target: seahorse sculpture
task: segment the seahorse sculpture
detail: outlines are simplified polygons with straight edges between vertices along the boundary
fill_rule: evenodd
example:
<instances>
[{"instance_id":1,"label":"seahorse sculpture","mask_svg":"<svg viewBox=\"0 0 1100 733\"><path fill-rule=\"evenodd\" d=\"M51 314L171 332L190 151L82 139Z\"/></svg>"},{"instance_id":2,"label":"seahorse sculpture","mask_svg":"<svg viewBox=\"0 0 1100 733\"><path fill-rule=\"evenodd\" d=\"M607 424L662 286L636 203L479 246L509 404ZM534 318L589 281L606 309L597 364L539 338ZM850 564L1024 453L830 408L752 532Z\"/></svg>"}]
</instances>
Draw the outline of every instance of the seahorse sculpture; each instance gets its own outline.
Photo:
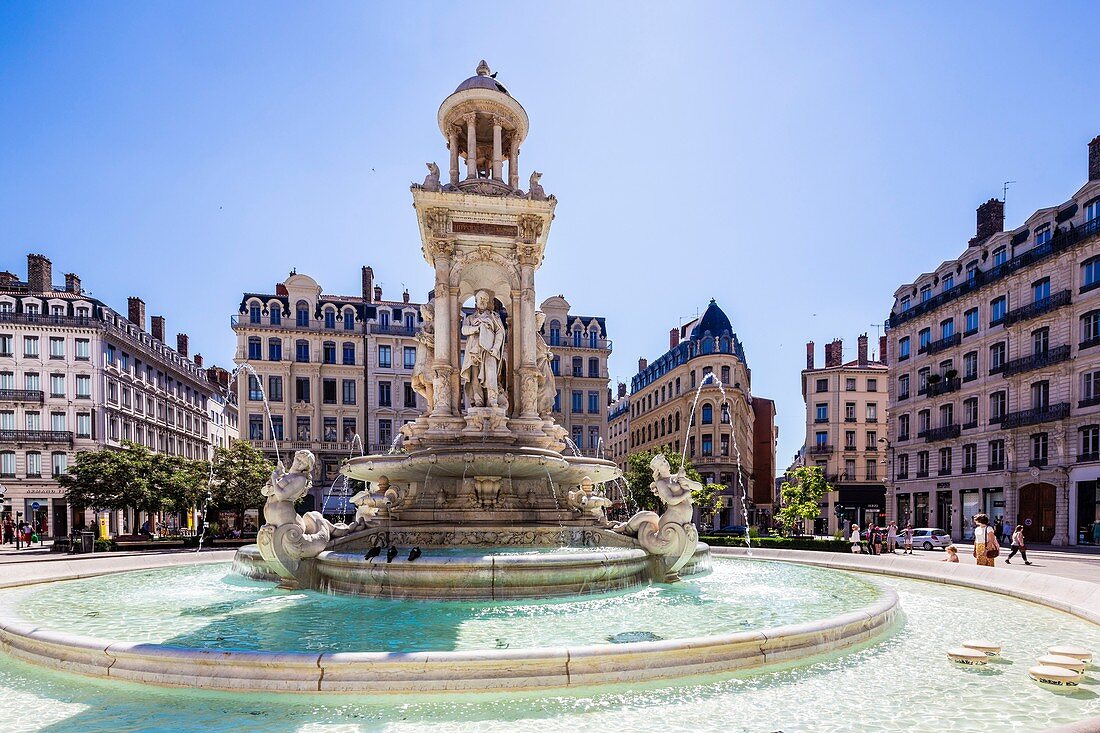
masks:
<instances>
[{"instance_id":1,"label":"seahorse sculpture","mask_svg":"<svg viewBox=\"0 0 1100 733\"><path fill-rule=\"evenodd\" d=\"M665 583L680 579L678 573L694 555L698 541L698 532L692 521L693 510L692 491L701 488L701 484L688 478L683 470L673 474L667 459L660 453L649 462L654 477L650 489L666 507L662 515L649 511L640 511L626 521L612 526L613 531L636 538L641 547L651 554L662 557Z\"/></svg>"}]
</instances>

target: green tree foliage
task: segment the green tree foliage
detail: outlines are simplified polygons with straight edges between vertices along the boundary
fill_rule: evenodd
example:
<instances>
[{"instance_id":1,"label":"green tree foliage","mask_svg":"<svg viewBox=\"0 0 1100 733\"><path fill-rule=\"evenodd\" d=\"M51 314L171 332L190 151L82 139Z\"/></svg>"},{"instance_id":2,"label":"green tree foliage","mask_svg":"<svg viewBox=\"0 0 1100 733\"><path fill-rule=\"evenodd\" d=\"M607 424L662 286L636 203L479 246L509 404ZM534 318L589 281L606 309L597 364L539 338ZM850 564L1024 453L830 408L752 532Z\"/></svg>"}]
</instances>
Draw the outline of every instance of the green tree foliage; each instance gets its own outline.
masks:
<instances>
[{"instance_id":1,"label":"green tree foliage","mask_svg":"<svg viewBox=\"0 0 1100 733\"><path fill-rule=\"evenodd\" d=\"M245 441L238 441L228 448L219 448L215 451L213 471L212 502L213 506L222 509L238 511L238 516L243 516L244 510L250 508L259 508L265 500L261 493L261 488L270 478L275 466L258 451Z\"/></svg>"},{"instance_id":2,"label":"green tree foliage","mask_svg":"<svg viewBox=\"0 0 1100 733\"><path fill-rule=\"evenodd\" d=\"M679 471L683 463L680 454L663 445L660 449L653 449L635 453L629 456L625 477L630 495L640 510L648 510L660 513L663 509L650 488L654 478L649 463L656 454L663 454L674 474ZM692 495L693 503L699 513L699 522L708 523L718 507L719 495L726 487L720 484L704 484L701 489L694 491ZM685 473L689 479L702 483L702 477L694 467L687 460Z\"/></svg>"},{"instance_id":3,"label":"green tree foliage","mask_svg":"<svg viewBox=\"0 0 1100 733\"><path fill-rule=\"evenodd\" d=\"M66 498L72 505L102 510L115 510L133 508L144 511L158 511L161 507L161 500L154 490L155 483L151 452L141 445L125 442L120 449L105 448L97 450L79 452L67 473L59 477L59 483L66 491Z\"/></svg>"},{"instance_id":4,"label":"green tree foliage","mask_svg":"<svg viewBox=\"0 0 1100 733\"><path fill-rule=\"evenodd\" d=\"M789 475L789 479L783 483L780 490L782 507L775 515L776 520L789 532L802 522L811 522L819 516L821 499L833 488L826 480L821 468L816 466L804 466L796 469Z\"/></svg>"}]
</instances>

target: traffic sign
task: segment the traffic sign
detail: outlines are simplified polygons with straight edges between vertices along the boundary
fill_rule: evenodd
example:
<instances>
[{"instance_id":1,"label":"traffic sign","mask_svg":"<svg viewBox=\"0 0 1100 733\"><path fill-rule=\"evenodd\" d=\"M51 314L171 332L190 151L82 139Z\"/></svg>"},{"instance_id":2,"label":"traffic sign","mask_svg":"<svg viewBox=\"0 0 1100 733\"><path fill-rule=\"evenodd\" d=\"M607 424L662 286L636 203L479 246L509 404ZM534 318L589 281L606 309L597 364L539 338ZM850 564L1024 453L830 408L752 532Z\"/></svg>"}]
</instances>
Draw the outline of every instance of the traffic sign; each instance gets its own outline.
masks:
<instances>
[{"instance_id":1,"label":"traffic sign","mask_svg":"<svg viewBox=\"0 0 1100 733\"><path fill-rule=\"evenodd\" d=\"M32 502L31 506L32 510L38 511L36 510L40 509L40 504L36 501L37 502Z\"/></svg>"}]
</instances>

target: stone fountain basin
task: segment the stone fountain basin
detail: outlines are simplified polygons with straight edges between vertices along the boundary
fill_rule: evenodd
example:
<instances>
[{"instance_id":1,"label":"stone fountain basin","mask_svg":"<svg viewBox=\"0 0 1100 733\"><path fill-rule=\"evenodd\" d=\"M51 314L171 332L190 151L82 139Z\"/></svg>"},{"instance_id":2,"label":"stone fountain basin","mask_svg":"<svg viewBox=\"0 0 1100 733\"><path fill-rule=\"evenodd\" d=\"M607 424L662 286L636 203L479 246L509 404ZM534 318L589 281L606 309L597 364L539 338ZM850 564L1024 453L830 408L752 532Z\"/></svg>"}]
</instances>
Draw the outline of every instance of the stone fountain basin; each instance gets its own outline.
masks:
<instances>
[{"instance_id":1,"label":"stone fountain basin","mask_svg":"<svg viewBox=\"0 0 1100 733\"><path fill-rule=\"evenodd\" d=\"M478 445L464 448L430 448L406 454L401 453L361 456L347 459L340 471L350 478L373 483L384 477L393 482L423 481L427 476L454 478L481 476L510 477L516 479L525 479L549 477L554 483L566 486L576 486L587 475L596 485L620 478L623 474L612 461L581 456L564 456L554 450L526 447Z\"/></svg>"}]
</instances>

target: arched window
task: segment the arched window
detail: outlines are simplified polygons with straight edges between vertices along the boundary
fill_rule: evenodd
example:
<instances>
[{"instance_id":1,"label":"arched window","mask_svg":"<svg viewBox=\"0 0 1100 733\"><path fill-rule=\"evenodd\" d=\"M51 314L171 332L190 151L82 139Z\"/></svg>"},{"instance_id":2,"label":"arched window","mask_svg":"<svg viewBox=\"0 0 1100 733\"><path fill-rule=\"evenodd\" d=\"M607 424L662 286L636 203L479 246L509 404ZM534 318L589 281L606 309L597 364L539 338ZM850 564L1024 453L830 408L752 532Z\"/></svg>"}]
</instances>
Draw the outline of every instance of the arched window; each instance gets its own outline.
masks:
<instances>
[{"instance_id":1,"label":"arched window","mask_svg":"<svg viewBox=\"0 0 1100 733\"><path fill-rule=\"evenodd\" d=\"M322 362L326 364L336 364L336 344L332 340L323 342Z\"/></svg>"},{"instance_id":2,"label":"arched window","mask_svg":"<svg viewBox=\"0 0 1100 733\"><path fill-rule=\"evenodd\" d=\"M676 412L674 416L674 432L678 433L680 430L680 413Z\"/></svg>"},{"instance_id":3,"label":"arched window","mask_svg":"<svg viewBox=\"0 0 1100 733\"><path fill-rule=\"evenodd\" d=\"M257 302L252 302L249 306L249 320L251 324L259 324L261 321L261 305Z\"/></svg>"},{"instance_id":4,"label":"arched window","mask_svg":"<svg viewBox=\"0 0 1100 733\"><path fill-rule=\"evenodd\" d=\"M556 319L549 324L549 346L556 346L560 345L561 324Z\"/></svg>"},{"instance_id":5,"label":"arched window","mask_svg":"<svg viewBox=\"0 0 1100 733\"><path fill-rule=\"evenodd\" d=\"M282 307L281 303L278 301L274 301L268 305L269 315L269 321L271 325L281 325Z\"/></svg>"},{"instance_id":6,"label":"arched window","mask_svg":"<svg viewBox=\"0 0 1100 733\"><path fill-rule=\"evenodd\" d=\"M350 331L354 330L354 309L348 308L343 311L343 330Z\"/></svg>"},{"instance_id":7,"label":"arched window","mask_svg":"<svg viewBox=\"0 0 1100 733\"><path fill-rule=\"evenodd\" d=\"M304 363L308 363L310 360L310 349L308 340L301 339L296 341L295 356L295 361Z\"/></svg>"},{"instance_id":8,"label":"arched window","mask_svg":"<svg viewBox=\"0 0 1100 733\"><path fill-rule=\"evenodd\" d=\"M572 334L574 347L582 347L582 333L580 329L575 329Z\"/></svg>"},{"instance_id":9,"label":"arched window","mask_svg":"<svg viewBox=\"0 0 1100 733\"><path fill-rule=\"evenodd\" d=\"M598 348L598 333L594 330L589 331L589 348L595 349Z\"/></svg>"},{"instance_id":10,"label":"arched window","mask_svg":"<svg viewBox=\"0 0 1100 733\"><path fill-rule=\"evenodd\" d=\"M713 424L713 406L708 403L703 405L702 412L702 424Z\"/></svg>"},{"instance_id":11,"label":"arched window","mask_svg":"<svg viewBox=\"0 0 1100 733\"><path fill-rule=\"evenodd\" d=\"M721 407L721 422L724 424L730 424L731 420L730 411L730 407L728 403L723 403Z\"/></svg>"},{"instance_id":12,"label":"arched window","mask_svg":"<svg viewBox=\"0 0 1100 733\"><path fill-rule=\"evenodd\" d=\"M260 337L249 337L248 342L248 360L262 360L262 345Z\"/></svg>"},{"instance_id":13,"label":"arched window","mask_svg":"<svg viewBox=\"0 0 1100 733\"><path fill-rule=\"evenodd\" d=\"M305 301L299 301L296 305L296 325L299 327L307 327L310 325L309 310L309 304Z\"/></svg>"},{"instance_id":14,"label":"arched window","mask_svg":"<svg viewBox=\"0 0 1100 733\"><path fill-rule=\"evenodd\" d=\"M336 312L334 308L326 308L324 312L324 316L325 328L330 329L334 329L336 326Z\"/></svg>"}]
</instances>

